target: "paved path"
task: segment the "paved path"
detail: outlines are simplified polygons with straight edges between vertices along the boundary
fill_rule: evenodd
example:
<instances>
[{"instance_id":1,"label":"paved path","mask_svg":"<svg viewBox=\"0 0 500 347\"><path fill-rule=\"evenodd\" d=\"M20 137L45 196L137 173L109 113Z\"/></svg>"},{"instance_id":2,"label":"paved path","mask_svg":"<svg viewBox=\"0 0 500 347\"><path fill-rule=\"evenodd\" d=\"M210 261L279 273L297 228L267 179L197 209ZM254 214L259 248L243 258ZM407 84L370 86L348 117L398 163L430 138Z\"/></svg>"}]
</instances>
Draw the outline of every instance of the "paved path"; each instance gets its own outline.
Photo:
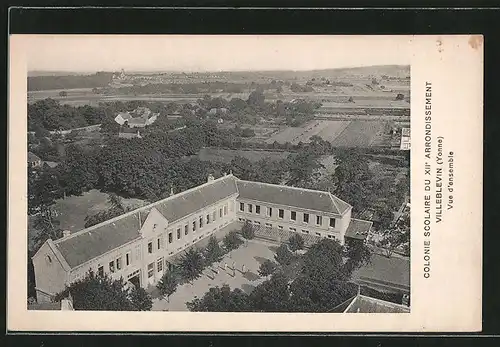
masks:
<instances>
[{"instance_id":1,"label":"paved path","mask_svg":"<svg viewBox=\"0 0 500 347\"><path fill-rule=\"evenodd\" d=\"M196 297L201 298L212 287L221 286L225 284L229 285L231 289L240 288L246 293L250 293L254 287L263 282L266 278L261 278L258 274L258 269L261 263L267 259L273 259L276 246L264 242L252 240L248 242L247 246L243 245L239 248L227 254L223 260L216 265L211 266L218 270L218 274L213 272L209 267L205 269L202 276L196 280L191 284L185 284L178 287L175 293L170 296L169 302L164 299L153 299L153 311L187 311L186 302L192 301ZM247 271L245 275L240 271L244 263ZM232 268L233 260L235 263L234 277ZM228 266L227 271L223 268L226 262ZM209 278L208 275L215 278Z\"/></svg>"}]
</instances>

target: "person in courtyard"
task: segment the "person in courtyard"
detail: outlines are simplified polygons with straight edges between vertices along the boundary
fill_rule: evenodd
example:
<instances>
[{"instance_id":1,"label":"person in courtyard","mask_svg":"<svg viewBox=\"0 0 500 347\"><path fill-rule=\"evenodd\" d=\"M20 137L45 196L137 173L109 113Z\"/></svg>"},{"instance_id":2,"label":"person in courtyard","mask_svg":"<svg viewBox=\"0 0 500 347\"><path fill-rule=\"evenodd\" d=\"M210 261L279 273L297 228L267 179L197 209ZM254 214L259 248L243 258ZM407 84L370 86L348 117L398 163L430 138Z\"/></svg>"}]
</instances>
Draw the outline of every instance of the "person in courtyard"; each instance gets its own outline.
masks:
<instances>
[{"instance_id":1,"label":"person in courtyard","mask_svg":"<svg viewBox=\"0 0 500 347\"><path fill-rule=\"evenodd\" d=\"M245 274L246 272L246 268L244 263L242 266L242 271L241 269L242 274Z\"/></svg>"}]
</instances>

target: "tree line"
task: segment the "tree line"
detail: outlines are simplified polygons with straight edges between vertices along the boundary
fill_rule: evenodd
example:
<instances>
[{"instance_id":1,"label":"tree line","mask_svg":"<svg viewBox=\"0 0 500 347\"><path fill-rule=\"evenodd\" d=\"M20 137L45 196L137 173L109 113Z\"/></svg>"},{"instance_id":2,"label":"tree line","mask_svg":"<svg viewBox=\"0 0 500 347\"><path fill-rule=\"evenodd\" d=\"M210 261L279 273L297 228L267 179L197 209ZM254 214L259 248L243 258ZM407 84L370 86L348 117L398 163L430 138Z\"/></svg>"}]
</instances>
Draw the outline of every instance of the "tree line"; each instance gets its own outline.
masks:
<instances>
[{"instance_id":1,"label":"tree line","mask_svg":"<svg viewBox=\"0 0 500 347\"><path fill-rule=\"evenodd\" d=\"M28 91L50 90L59 89L91 88L107 86L112 80L113 73L109 72L97 72L96 74L90 75L79 75L57 76L32 76L28 77Z\"/></svg>"}]
</instances>

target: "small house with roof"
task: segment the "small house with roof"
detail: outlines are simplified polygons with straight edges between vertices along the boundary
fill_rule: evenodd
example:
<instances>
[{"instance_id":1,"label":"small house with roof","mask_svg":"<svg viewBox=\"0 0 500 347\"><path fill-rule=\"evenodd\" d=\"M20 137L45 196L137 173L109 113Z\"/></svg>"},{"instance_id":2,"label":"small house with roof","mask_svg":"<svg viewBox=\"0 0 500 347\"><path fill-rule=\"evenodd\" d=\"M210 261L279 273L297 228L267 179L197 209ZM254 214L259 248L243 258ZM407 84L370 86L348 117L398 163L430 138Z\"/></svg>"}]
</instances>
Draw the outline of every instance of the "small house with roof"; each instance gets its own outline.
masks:
<instances>
[{"instance_id":1,"label":"small house with roof","mask_svg":"<svg viewBox=\"0 0 500 347\"><path fill-rule=\"evenodd\" d=\"M38 168L42 166L43 164L43 163L40 157L31 152L28 152L27 159L28 167L33 168Z\"/></svg>"}]
</instances>

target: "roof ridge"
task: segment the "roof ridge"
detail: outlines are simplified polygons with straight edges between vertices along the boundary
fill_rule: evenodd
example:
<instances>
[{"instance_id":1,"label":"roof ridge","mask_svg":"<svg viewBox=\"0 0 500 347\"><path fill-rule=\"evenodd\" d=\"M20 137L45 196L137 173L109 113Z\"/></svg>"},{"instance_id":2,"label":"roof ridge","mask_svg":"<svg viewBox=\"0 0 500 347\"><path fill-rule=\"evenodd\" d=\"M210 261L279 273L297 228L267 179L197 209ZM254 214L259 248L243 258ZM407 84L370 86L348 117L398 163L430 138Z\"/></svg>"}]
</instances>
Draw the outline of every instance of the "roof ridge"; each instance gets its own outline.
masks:
<instances>
[{"instance_id":1,"label":"roof ridge","mask_svg":"<svg viewBox=\"0 0 500 347\"><path fill-rule=\"evenodd\" d=\"M344 212L348 210L348 208L343 211L340 209L336 200L339 200L344 203L350 207L352 207L353 206L343 200L339 198L335 195L329 192L328 193L333 203L337 209L340 215L341 213L341 216Z\"/></svg>"},{"instance_id":2,"label":"roof ridge","mask_svg":"<svg viewBox=\"0 0 500 347\"><path fill-rule=\"evenodd\" d=\"M215 183L221 181L226 178L235 177L231 174L227 174L229 175L222 176L212 181L209 181L202 184L173 195L166 198L135 209L124 213L115 217L92 226L78 231L67 236L53 241L56 245L64 241L94 230L101 227L115 222L123 218L125 218L148 209L154 208L158 205L166 202L173 199L178 198L203 187L205 187ZM162 212L158 211L160 214Z\"/></svg>"},{"instance_id":3,"label":"roof ridge","mask_svg":"<svg viewBox=\"0 0 500 347\"><path fill-rule=\"evenodd\" d=\"M278 187L283 187L289 189L293 189L298 190L311 192L315 193L319 193L330 194L326 191L319 190L304 188L291 186L285 185L275 184L263 182L253 181L248 180L244 180L238 179L239 181L244 182L248 182L258 184L271 186Z\"/></svg>"}]
</instances>

